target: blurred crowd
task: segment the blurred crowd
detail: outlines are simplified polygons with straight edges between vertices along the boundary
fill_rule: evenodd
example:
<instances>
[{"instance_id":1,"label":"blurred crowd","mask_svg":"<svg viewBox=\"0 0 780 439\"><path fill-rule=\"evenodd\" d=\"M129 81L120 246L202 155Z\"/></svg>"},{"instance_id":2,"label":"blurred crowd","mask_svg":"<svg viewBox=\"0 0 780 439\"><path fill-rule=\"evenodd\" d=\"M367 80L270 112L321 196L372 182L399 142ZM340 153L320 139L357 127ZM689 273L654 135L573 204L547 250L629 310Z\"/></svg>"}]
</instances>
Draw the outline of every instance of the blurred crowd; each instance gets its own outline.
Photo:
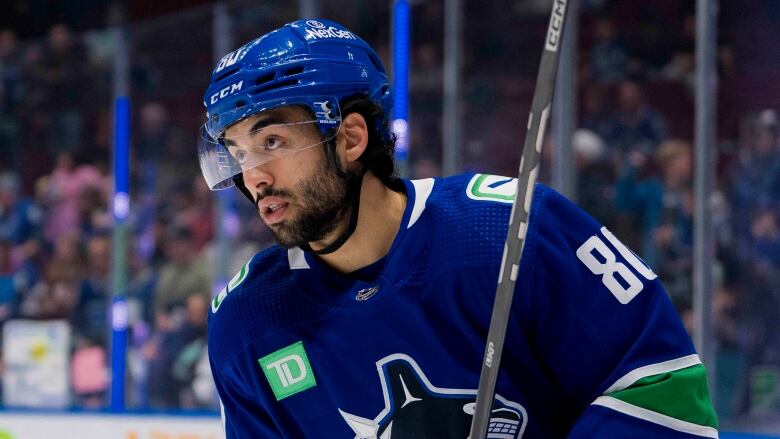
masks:
<instances>
[{"instance_id":1,"label":"blurred crowd","mask_svg":"<svg viewBox=\"0 0 780 439\"><path fill-rule=\"evenodd\" d=\"M92 47L83 35L75 35L64 23L52 26L45 41L18 42L12 30L0 30L0 324L12 319L65 320L71 323L72 342L70 367L73 406L98 408L107 406L110 335L109 315L112 298L112 214L110 208L113 180L109 169L110 87L110 62L102 56L93 34ZM136 133L132 143L130 235L126 257L129 274L126 289L129 314L128 389L129 407L217 409L205 350L206 320L211 294L218 282L212 269L218 255L213 244L214 215L212 195L199 175L192 136L170 120L168 109L158 101L144 99L134 113ZM228 267L238 267L269 241L258 221L247 220L242 228L233 227ZM228 205L234 216L251 214ZM133 85L143 87L144 79L136 79Z\"/></svg>"},{"instance_id":2,"label":"blurred crowd","mask_svg":"<svg viewBox=\"0 0 780 439\"><path fill-rule=\"evenodd\" d=\"M102 407L107 404L112 241L110 147L110 62L105 30L76 35L64 23L52 26L45 40L18 42L12 29L0 30L0 324L14 318L71 321L73 335L71 368L74 406ZM195 156L196 125L202 120L199 94L208 77L208 66L184 77L180 63L157 61L155 53L177 54L200 66L210 65L210 48L156 46L148 31L134 47L140 53L131 65L133 102L132 177L127 296L129 301L128 406L160 408L217 408L205 353L206 318L211 294L224 282L213 268L224 263L231 272L272 241L250 206L231 196L214 197L201 179ZM572 142L577 201L644 259L661 278L690 331L692 327L693 169L693 117L695 16L692 1L624 2L593 0L583 2L578 71L579 125ZM735 416L780 408L780 385L769 396L756 390L751 373L771 371L780 383L780 177L780 126L777 89L753 91L728 88L744 78L780 78L780 68L772 57L746 56L739 26L768 20L780 30L780 16L764 0L739 0L753 5L752 15L724 28L718 44L718 69L721 80L718 143L712 147L716 157L716 181L709 207L716 235L714 319L718 356L720 416ZM466 4L468 35L464 48L463 169L514 175L524 131L517 119L528 112L535 79L535 62L547 22L545 1L506 4ZM411 178L439 175L442 151L442 1L414 3L411 85ZM368 6L338 19L369 40L388 62L387 26L375 25ZM260 31L256 20L271 20L269 10L259 8L237 17L236 35L247 40ZM225 225L228 252L218 246L214 231L217 222ZM780 50L780 43L770 38L766 50ZM274 19L295 18L289 8ZM81 380L82 376L103 376L103 380Z\"/></svg>"}]
</instances>

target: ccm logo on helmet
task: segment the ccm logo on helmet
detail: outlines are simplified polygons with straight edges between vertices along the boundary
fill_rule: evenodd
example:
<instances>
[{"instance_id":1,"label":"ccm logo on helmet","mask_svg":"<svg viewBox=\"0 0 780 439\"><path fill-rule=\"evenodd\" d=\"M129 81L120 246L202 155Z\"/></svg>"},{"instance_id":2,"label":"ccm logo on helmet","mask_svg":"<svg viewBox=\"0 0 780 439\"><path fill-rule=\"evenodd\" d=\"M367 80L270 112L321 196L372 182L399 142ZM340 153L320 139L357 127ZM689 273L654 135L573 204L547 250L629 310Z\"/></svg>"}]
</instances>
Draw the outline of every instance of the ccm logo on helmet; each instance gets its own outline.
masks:
<instances>
[{"instance_id":1,"label":"ccm logo on helmet","mask_svg":"<svg viewBox=\"0 0 780 439\"><path fill-rule=\"evenodd\" d=\"M306 22L306 24L313 27L305 27L306 34L305 38L308 40L314 39L327 38L352 39L356 39L356 37L349 31L339 29L332 26L327 28L326 29L322 23L311 20Z\"/></svg>"},{"instance_id":2,"label":"ccm logo on helmet","mask_svg":"<svg viewBox=\"0 0 780 439\"><path fill-rule=\"evenodd\" d=\"M229 85L223 88L217 92L210 96L210 102L212 105L220 100L241 90L243 85L243 80Z\"/></svg>"}]
</instances>

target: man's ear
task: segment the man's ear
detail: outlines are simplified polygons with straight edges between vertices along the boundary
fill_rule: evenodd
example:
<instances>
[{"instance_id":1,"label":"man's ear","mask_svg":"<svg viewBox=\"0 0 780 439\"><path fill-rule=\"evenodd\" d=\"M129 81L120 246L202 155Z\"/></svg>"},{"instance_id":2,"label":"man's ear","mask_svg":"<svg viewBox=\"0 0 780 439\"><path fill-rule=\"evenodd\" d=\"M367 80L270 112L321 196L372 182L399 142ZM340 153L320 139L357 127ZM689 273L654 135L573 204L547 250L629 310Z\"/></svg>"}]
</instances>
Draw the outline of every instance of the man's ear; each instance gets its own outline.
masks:
<instances>
[{"instance_id":1,"label":"man's ear","mask_svg":"<svg viewBox=\"0 0 780 439\"><path fill-rule=\"evenodd\" d=\"M363 116L358 113L349 113L342 121L339 134L338 149L344 159L346 166L350 169L358 165L358 160L368 146L368 126Z\"/></svg>"}]
</instances>

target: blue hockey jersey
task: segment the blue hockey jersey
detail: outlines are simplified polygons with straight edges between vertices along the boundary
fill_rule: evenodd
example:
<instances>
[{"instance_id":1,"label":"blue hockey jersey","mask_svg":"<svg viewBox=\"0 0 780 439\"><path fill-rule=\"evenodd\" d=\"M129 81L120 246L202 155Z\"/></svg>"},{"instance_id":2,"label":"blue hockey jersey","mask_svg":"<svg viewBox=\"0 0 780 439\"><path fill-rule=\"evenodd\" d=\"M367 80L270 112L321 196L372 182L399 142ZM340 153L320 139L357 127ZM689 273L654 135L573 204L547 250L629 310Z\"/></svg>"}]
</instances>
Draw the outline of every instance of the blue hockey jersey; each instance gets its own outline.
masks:
<instances>
[{"instance_id":1,"label":"blue hockey jersey","mask_svg":"<svg viewBox=\"0 0 780 439\"><path fill-rule=\"evenodd\" d=\"M222 405L227 438L467 438L469 430L516 179L479 174L403 182L408 199L400 228L387 257L350 275L335 273L307 252L275 246L254 256L213 300L209 325L209 357ZM488 438L713 438L718 436L704 369L685 330L654 272L605 228L553 190L537 185L507 333Z\"/></svg>"}]
</instances>

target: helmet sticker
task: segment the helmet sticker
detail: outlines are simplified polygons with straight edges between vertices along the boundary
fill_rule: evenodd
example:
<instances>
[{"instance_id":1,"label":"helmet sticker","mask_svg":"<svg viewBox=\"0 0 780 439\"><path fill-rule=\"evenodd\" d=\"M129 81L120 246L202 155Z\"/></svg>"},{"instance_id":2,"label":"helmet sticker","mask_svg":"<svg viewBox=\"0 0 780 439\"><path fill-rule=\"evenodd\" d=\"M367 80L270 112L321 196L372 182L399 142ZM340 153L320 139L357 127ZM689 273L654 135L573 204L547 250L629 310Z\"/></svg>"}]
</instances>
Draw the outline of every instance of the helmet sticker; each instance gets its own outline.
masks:
<instances>
[{"instance_id":1,"label":"helmet sticker","mask_svg":"<svg viewBox=\"0 0 780 439\"><path fill-rule=\"evenodd\" d=\"M215 73L219 72L226 68L233 65L238 62L247 54L248 48L244 47L227 54L223 57L218 64L215 70Z\"/></svg>"},{"instance_id":2,"label":"helmet sticker","mask_svg":"<svg viewBox=\"0 0 780 439\"><path fill-rule=\"evenodd\" d=\"M308 40L315 40L327 38L348 39L353 40L357 39L354 34L349 31L338 28L334 26L327 27L323 24L315 20L308 20L306 23L307 27L304 28L306 33L305 38Z\"/></svg>"},{"instance_id":3,"label":"helmet sticker","mask_svg":"<svg viewBox=\"0 0 780 439\"><path fill-rule=\"evenodd\" d=\"M305 25L318 29L325 29L326 27L322 22L315 20L307 20Z\"/></svg>"}]
</instances>

